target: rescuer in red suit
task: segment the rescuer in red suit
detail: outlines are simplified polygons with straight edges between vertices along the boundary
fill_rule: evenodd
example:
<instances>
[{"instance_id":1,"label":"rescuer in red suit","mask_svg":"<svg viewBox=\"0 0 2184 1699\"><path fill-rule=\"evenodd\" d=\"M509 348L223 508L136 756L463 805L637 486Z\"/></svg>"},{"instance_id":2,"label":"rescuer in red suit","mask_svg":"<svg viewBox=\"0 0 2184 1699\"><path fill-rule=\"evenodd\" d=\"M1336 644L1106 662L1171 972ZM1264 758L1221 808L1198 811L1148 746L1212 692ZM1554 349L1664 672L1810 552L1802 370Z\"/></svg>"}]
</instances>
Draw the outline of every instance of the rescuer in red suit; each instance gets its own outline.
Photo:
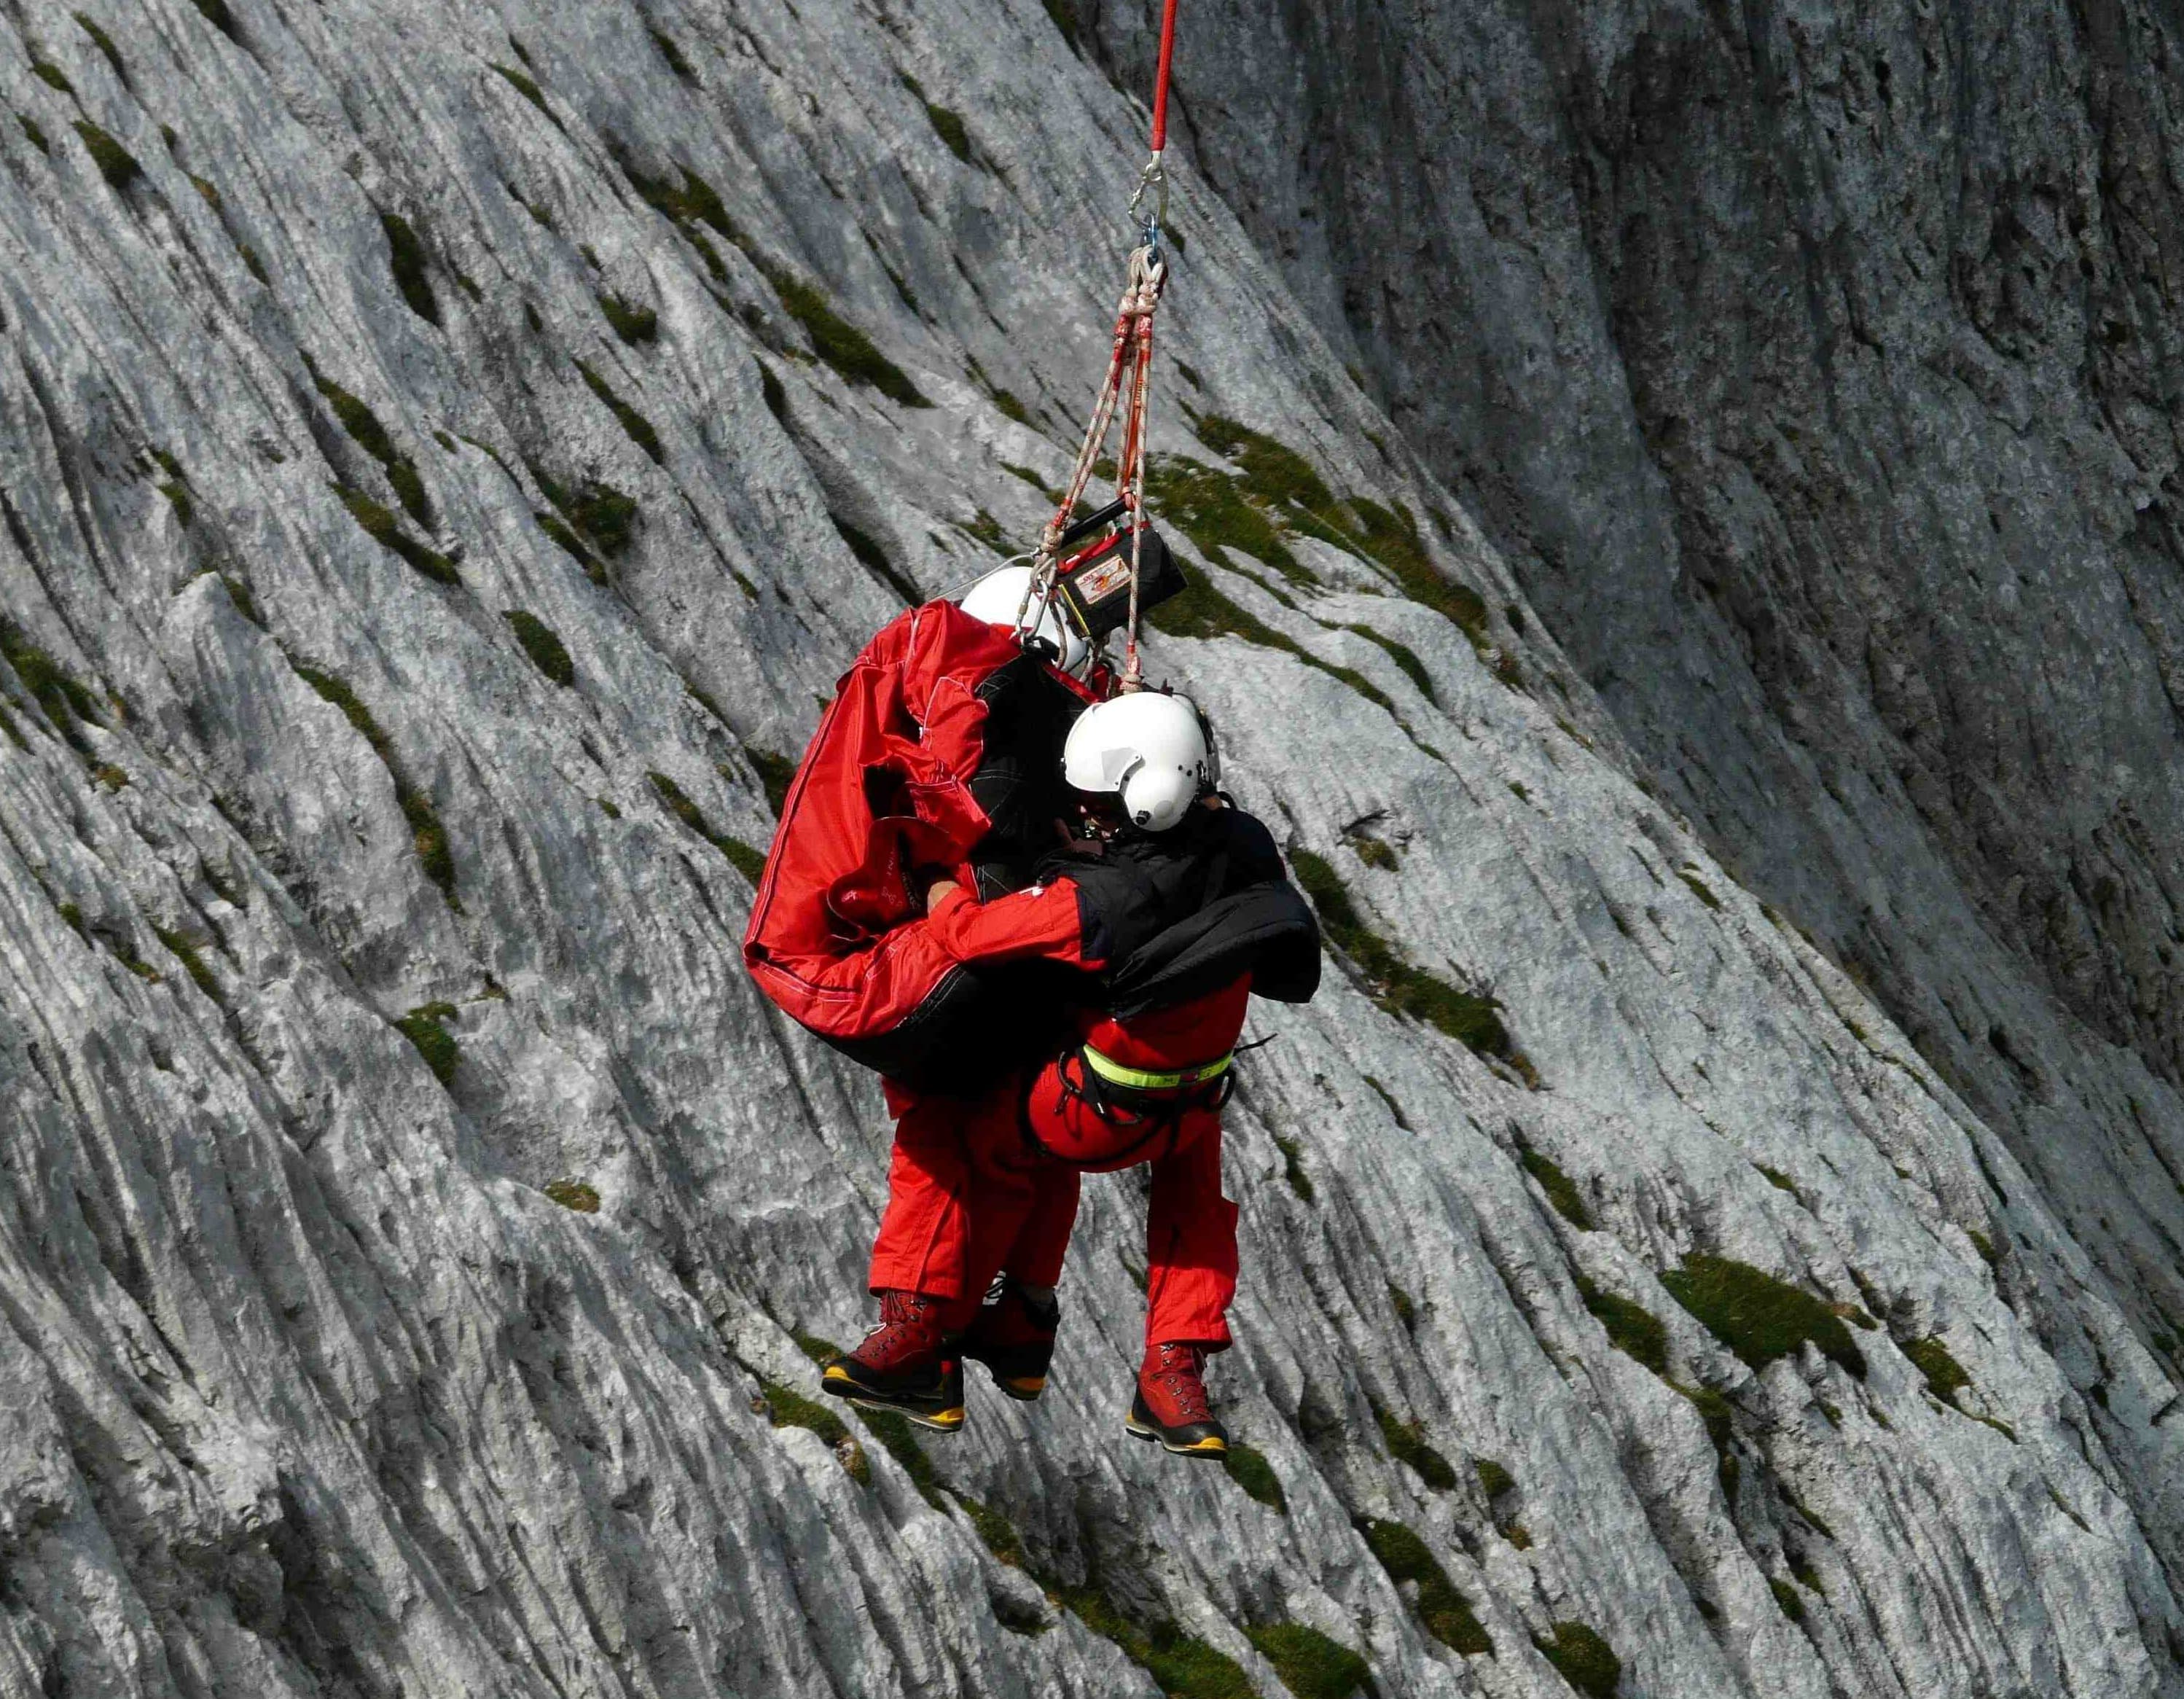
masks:
<instances>
[{"instance_id":1,"label":"rescuer in red suit","mask_svg":"<svg viewBox=\"0 0 2184 1699\"><path fill-rule=\"evenodd\" d=\"M1202 719L1184 699L1141 692L1086 709L1070 731L1064 760L1076 835L1040 861L1029 888L981 902L953 881L933 888L926 919L911 923L920 950L962 963L1047 962L1077 972L1068 1033L1045 1057L973 1098L889 1094L899 1117L889 1205L874 1251L869 1284L882 1296L882 1325L859 1347L827 1366L826 1390L950 1431L964 1420L961 1358L984 1362L1004 1391L1029 1400L1043 1390L1059 1311L1052 1293L1076 1211L1078 1175L1150 1162L1146 1346L1127 1423L1130 1432L1185 1456L1223 1457L1227 1436L1209 1408L1202 1379L1205 1357L1230 1343L1226 1317L1237 1279L1236 1207L1220 1191L1220 1111L1251 993L1301 1002L1317 987L1318 930L1262 825L1217 794L1217 771ZM997 1271L1006 1274L997 1303L978 1302Z\"/></svg>"}]
</instances>

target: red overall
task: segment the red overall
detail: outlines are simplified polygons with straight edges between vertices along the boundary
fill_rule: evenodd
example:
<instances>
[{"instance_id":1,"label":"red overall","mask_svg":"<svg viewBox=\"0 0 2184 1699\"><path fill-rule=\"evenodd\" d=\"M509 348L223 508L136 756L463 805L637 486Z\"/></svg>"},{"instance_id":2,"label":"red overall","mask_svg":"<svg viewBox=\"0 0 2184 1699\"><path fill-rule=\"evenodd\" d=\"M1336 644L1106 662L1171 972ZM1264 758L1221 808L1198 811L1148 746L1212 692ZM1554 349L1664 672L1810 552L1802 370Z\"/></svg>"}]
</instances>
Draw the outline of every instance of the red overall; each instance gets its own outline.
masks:
<instances>
[{"instance_id":1,"label":"red overall","mask_svg":"<svg viewBox=\"0 0 2184 1699\"><path fill-rule=\"evenodd\" d=\"M843 678L790 787L747 925L746 965L764 994L807 1028L825 1038L855 1039L888 1032L914 1015L967 954L948 954L939 934L914 922L917 903L911 874L918 867L963 871L964 861L992 825L971 794L984 754L989 707L979 689L1024 652L1011 634L941 600L905 612L876 635ZM1089 698L1084 688L1054 674L1068 688Z\"/></svg>"},{"instance_id":2,"label":"red overall","mask_svg":"<svg viewBox=\"0 0 2184 1699\"><path fill-rule=\"evenodd\" d=\"M1147 1230L1148 1345L1186 1341L1218 1351L1230 1343L1225 1317L1237 1284L1236 1206L1220 1192L1220 1117L1205 1088L1134 1095L1130 1108L1105 1115L1085 1091L1082 1052L1073 1049L1025 1080L1015 1078L970 1103L889 1092L898 1119L887 1206L868 1276L872 1290L911 1290L950 1301L949 1326L967 1324L994 1273L1003 1268L1034 1286L1056 1284L1078 1206L1079 1175L1151 1162L1151 1197ZM1194 1001L1120 1022L1089 1013L1079 1022L1080 1039L1122 1067L1149 1072L1178 1071L1227 1056L1244 1026L1249 977ZM931 922L947 948L993 952L1004 934L1017 947L1078 961L1076 897L1067 880L983 905L950 897Z\"/></svg>"}]
</instances>

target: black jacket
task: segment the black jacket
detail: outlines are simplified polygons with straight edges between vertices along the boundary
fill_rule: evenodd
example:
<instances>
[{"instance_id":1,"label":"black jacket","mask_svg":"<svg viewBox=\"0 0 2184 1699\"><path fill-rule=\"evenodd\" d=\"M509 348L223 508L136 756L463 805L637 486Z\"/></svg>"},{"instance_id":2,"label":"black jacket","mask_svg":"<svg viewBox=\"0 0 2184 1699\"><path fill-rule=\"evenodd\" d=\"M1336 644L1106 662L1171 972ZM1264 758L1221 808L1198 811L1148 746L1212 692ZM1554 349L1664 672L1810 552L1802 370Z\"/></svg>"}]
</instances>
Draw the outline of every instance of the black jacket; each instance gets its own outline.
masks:
<instances>
[{"instance_id":1,"label":"black jacket","mask_svg":"<svg viewBox=\"0 0 2184 1699\"><path fill-rule=\"evenodd\" d=\"M1192 809L1183 822L1163 834L1125 833L1104 844L1075 844L1047 855L1035 870L1041 883L1066 877L1075 885L1085 957L1104 962L1105 1008L1123 1019L1207 995L1248 971L1255 994L1280 1001L1305 1002L1316 992L1320 970L1320 941L1315 914L1291 884L1270 833L1257 818L1231 806Z\"/></svg>"}]
</instances>

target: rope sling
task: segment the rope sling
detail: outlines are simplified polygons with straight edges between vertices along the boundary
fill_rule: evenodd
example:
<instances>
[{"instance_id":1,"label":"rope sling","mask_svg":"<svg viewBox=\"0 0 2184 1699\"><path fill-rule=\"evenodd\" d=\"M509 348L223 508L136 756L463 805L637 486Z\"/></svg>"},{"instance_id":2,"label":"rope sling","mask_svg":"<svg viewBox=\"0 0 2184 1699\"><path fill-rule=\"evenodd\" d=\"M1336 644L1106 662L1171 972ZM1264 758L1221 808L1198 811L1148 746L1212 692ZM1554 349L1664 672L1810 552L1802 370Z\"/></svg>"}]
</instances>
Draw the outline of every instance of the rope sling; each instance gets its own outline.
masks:
<instances>
[{"instance_id":1,"label":"rope sling","mask_svg":"<svg viewBox=\"0 0 2184 1699\"><path fill-rule=\"evenodd\" d=\"M1126 694L1143 688L1139 648L1140 570L1146 519L1143 504L1144 470L1155 314L1169 272L1162 253L1162 226L1167 209L1167 181L1162 164L1178 0L1165 0L1152 110L1150 154L1128 204L1128 215L1139 223L1141 240L1128 255L1126 285L1117 308L1110 361L1066 492L1042 533L1017 622L1019 630L1036 629L1054 602L1064 538L1103 449L1118 408L1123 415L1123 438L1116 463L1116 502L1130 532L1129 594L1123 664L1117 688Z\"/></svg>"}]
</instances>

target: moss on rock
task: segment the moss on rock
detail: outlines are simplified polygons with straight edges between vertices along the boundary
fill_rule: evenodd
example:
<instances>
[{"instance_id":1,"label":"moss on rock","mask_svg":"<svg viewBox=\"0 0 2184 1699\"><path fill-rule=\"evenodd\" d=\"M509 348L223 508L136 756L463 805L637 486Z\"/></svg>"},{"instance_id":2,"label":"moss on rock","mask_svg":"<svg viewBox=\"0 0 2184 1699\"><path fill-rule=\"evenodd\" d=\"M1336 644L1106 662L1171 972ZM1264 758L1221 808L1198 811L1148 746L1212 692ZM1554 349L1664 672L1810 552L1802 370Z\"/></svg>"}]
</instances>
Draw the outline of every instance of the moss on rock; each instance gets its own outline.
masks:
<instances>
[{"instance_id":1,"label":"moss on rock","mask_svg":"<svg viewBox=\"0 0 2184 1699\"><path fill-rule=\"evenodd\" d=\"M1302 1624L1287 1623L1247 1629L1247 1636L1296 1699L1351 1699L1361 1693L1368 1699L1377 1699L1378 1691L1368 1665L1356 1652L1318 1630Z\"/></svg>"},{"instance_id":2,"label":"moss on rock","mask_svg":"<svg viewBox=\"0 0 2184 1699\"><path fill-rule=\"evenodd\" d=\"M1535 1638L1535 1645L1576 1691L1590 1699L1614 1699L1620 1682L1622 1663L1607 1641L1589 1625L1576 1620L1554 1622L1550 1636Z\"/></svg>"},{"instance_id":3,"label":"moss on rock","mask_svg":"<svg viewBox=\"0 0 2184 1699\"><path fill-rule=\"evenodd\" d=\"M412 1044L443 1087L450 1085L460 1063L460 1044L454 1036L446 1030L445 1022L456 1017L455 1006L444 1001L436 1001L414 1008L393 1024Z\"/></svg>"},{"instance_id":4,"label":"moss on rock","mask_svg":"<svg viewBox=\"0 0 2184 1699\"><path fill-rule=\"evenodd\" d=\"M525 610L507 610L504 615L529 659L550 682L563 687L573 686L575 674L573 662L565 644L552 628Z\"/></svg>"},{"instance_id":5,"label":"moss on rock","mask_svg":"<svg viewBox=\"0 0 2184 1699\"><path fill-rule=\"evenodd\" d=\"M1738 1357L1756 1370L1797 1351L1808 1341L1855 1376L1863 1378L1866 1365L1842 1319L1822 1300L1752 1265L1724 1257L1700 1255L1659 1277L1672 1295Z\"/></svg>"},{"instance_id":6,"label":"moss on rock","mask_svg":"<svg viewBox=\"0 0 2184 1699\"><path fill-rule=\"evenodd\" d=\"M73 125L92 160L109 185L117 191L125 190L142 172L136 159L116 138L101 126L87 120L77 120Z\"/></svg>"},{"instance_id":7,"label":"moss on rock","mask_svg":"<svg viewBox=\"0 0 2184 1699\"><path fill-rule=\"evenodd\" d=\"M1468 1602L1423 1540L1408 1525L1391 1520L1369 1520L1360 1527L1369 1548L1394 1582L1415 1584L1419 1590L1412 1607L1428 1633L1464 1656L1492 1653L1493 1641Z\"/></svg>"}]
</instances>

